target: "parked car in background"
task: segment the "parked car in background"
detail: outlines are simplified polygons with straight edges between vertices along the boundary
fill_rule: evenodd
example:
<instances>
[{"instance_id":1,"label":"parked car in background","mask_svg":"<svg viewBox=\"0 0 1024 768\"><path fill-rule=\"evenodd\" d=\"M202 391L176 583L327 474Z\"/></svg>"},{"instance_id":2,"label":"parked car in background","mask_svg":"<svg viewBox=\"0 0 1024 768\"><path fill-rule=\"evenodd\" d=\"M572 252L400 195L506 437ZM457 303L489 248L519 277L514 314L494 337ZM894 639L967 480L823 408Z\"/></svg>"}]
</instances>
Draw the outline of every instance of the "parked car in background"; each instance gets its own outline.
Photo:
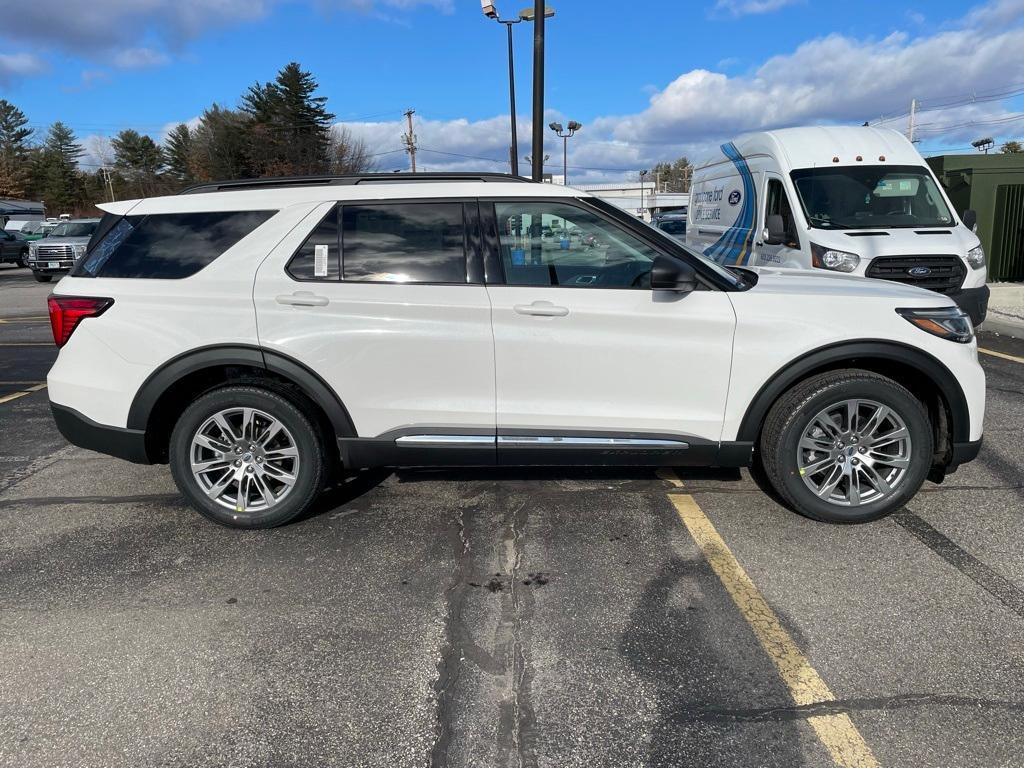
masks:
<instances>
[{"instance_id":1,"label":"parked car in background","mask_svg":"<svg viewBox=\"0 0 1024 768\"><path fill-rule=\"evenodd\" d=\"M691 192L687 244L723 265L783 267L857 275L915 285L952 298L978 324L985 319L989 294L985 253L975 232L975 211L955 212L942 187L913 144L896 130L868 127L819 127L791 128L745 135L721 146L720 152L694 170Z\"/></svg>"},{"instance_id":2,"label":"parked car in background","mask_svg":"<svg viewBox=\"0 0 1024 768\"><path fill-rule=\"evenodd\" d=\"M5 263L14 263L21 267L25 267L29 249L29 243L21 233L17 231L0 230L0 264Z\"/></svg>"},{"instance_id":3,"label":"parked car in background","mask_svg":"<svg viewBox=\"0 0 1024 768\"><path fill-rule=\"evenodd\" d=\"M54 221L52 222L40 220L21 222L20 233L29 241L33 241L45 237L48 232L60 222Z\"/></svg>"},{"instance_id":4,"label":"parked car in background","mask_svg":"<svg viewBox=\"0 0 1024 768\"><path fill-rule=\"evenodd\" d=\"M653 222L654 226L669 235L673 237L681 242L685 242L687 229L687 216L675 214L664 214L656 217Z\"/></svg>"},{"instance_id":5,"label":"parked car in background","mask_svg":"<svg viewBox=\"0 0 1024 768\"><path fill-rule=\"evenodd\" d=\"M58 222L43 239L30 243L27 264L33 271L34 278L40 282L50 282L54 276L68 272L80 257L85 254L87 246L100 221L97 217L87 219L73 219Z\"/></svg>"},{"instance_id":6,"label":"parked car in background","mask_svg":"<svg viewBox=\"0 0 1024 768\"><path fill-rule=\"evenodd\" d=\"M91 248L48 299L58 358L48 376L48 394L59 431L77 445L143 463L169 463L176 484L197 510L218 524L261 529L287 522L306 511L341 469L390 466L490 465L761 466L777 492L795 509L818 520L862 523L903 507L929 477L936 481L979 453L983 429L985 382L970 320L947 296L906 285L822 271L724 268L610 203L573 189L500 175L385 174L321 179L274 179L204 184L181 195L103 204L107 215ZM555 247L543 228L570 234Z\"/></svg>"}]
</instances>

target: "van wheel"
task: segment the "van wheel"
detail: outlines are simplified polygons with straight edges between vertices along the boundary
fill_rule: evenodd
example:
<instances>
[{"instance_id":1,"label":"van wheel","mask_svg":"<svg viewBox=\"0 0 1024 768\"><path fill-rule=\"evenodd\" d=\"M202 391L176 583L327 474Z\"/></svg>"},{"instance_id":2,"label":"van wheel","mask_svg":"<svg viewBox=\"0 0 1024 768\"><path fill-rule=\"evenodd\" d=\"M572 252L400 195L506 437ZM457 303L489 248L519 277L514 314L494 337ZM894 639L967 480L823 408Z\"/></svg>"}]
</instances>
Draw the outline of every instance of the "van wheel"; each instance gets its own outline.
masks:
<instances>
[{"instance_id":1,"label":"van wheel","mask_svg":"<svg viewBox=\"0 0 1024 768\"><path fill-rule=\"evenodd\" d=\"M858 523L878 519L902 507L922 486L932 461L934 437L926 409L908 390L886 377L862 371L843 370L817 375L797 385L777 401L768 414L760 441L761 458L767 477L780 496L799 513L822 522Z\"/></svg>"},{"instance_id":2,"label":"van wheel","mask_svg":"<svg viewBox=\"0 0 1024 768\"><path fill-rule=\"evenodd\" d=\"M202 515L222 525L246 529L271 528L289 522L307 510L320 492L324 480L325 454L320 435L310 421L292 402L277 394L260 388L236 386L216 390L195 401L182 414L172 432L169 455L172 474L180 491Z\"/></svg>"},{"instance_id":3,"label":"van wheel","mask_svg":"<svg viewBox=\"0 0 1024 768\"><path fill-rule=\"evenodd\" d=\"M33 276L36 281L42 283L50 282L54 275L46 274L42 274L37 272L33 272Z\"/></svg>"}]
</instances>

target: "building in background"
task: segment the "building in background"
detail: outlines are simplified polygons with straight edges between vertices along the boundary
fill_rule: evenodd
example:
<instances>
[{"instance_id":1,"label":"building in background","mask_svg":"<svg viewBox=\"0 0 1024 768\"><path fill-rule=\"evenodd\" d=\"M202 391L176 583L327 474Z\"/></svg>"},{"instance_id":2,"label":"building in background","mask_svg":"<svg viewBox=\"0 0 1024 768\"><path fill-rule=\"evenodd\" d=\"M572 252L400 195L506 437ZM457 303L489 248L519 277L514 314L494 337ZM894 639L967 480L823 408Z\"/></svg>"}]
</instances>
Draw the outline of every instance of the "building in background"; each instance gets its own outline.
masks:
<instances>
[{"instance_id":1,"label":"building in background","mask_svg":"<svg viewBox=\"0 0 1024 768\"><path fill-rule=\"evenodd\" d=\"M989 280L994 282L1005 281L1024 281L1024 153L993 154L945 155L927 158L928 163L945 189L958 215L969 209L976 210L978 218L977 232L987 256Z\"/></svg>"},{"instance_id":2,"label":"building in background","mask_svg":"<svg viewBox=\"0 0 1024 768\"><path fill-rule=\"evenodd\" d=\"M650 223L655 215L668 212L687 214L689 202L689 193L674 193L658 192L655 180L643 182L643 192L641 196L641 185L640 181L597 184L571 184L575 188L586 191L611 203ZM559 175L554 177L554 183L561 183L563 177Z\"/></svg>"},{"instance_id":3,"label":"building in background","mask_svg":"<svg viewBox=\"0 0 1024 768\"><path fill-rule=\"evenodd\" d=\"M5 227L8 221L42 221L45 217L44 204L39 202L11 199L0 199L0 228Z\"/></svg>"}]
</instances>

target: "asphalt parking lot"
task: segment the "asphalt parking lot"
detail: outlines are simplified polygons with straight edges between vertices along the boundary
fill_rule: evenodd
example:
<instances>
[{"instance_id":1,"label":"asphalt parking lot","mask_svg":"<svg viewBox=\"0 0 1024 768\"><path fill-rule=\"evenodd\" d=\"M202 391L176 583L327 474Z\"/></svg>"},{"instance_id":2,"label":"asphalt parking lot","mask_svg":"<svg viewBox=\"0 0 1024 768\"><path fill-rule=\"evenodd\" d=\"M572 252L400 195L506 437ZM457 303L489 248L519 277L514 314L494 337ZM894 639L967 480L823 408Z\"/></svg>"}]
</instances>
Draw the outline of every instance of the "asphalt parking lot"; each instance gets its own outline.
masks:
<instances>
[{"instance_id":1,"label":"asphalt parking lot","mask_svg":"<svg viewBox=\"0 0 1024 768\"><path fill-rule=\"evenodd\" d=\"M318 513L283 529L244 533L218 528L185 507L164 467L139 467L65 445L50 420L45 390L39 387L54 356L43 300L53 285L37 285L27 270L0 270L0 766L979 766L1024 766L1024 342L982 334L983 360L989 383L985 445L979 460L919 494L905 510L881 522L839 528L805 520L773 502L746 472L615 470L365 472L323 498Z\"/></svg>"}]
</instances>

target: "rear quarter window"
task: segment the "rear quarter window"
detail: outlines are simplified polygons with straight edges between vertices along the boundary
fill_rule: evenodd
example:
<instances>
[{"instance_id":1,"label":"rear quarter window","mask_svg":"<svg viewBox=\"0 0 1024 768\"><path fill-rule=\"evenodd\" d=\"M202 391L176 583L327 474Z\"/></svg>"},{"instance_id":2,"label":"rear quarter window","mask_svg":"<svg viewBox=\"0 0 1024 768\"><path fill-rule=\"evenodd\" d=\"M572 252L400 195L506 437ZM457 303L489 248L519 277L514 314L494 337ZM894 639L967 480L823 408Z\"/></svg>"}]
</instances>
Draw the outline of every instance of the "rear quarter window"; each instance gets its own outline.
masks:
<instances>
[{"instance_id":1,"label":"rear quarter window","mask_svg":"<svg viewBox=\"0 0 1024 768\"><path fill-rule=\"evenodd\" d=\"M72 276L93 277L179 279L191 276L210 264L223 253L274 215L277 211L249 211L170 214L157 214L140 217L127 216L110 225L102 236L90 243L90 248L72 272Z\"/></svg>"}]
</instances>

